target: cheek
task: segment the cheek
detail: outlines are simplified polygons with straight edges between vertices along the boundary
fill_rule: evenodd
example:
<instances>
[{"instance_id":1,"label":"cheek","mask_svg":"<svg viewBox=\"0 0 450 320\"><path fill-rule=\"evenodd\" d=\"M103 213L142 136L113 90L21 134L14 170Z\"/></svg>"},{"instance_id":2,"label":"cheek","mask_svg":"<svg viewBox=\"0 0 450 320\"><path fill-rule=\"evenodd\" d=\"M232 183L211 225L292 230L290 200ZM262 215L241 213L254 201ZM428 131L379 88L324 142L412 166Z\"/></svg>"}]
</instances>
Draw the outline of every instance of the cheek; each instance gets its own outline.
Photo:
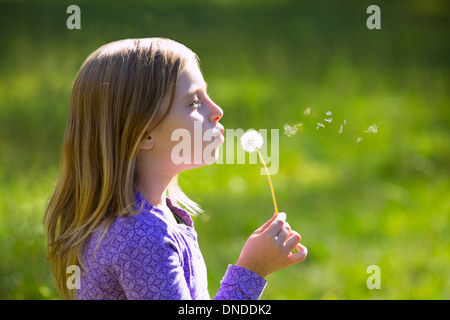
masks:
<instances>
[{"instance_id":1,"label":"cheek","mask_svg":"<svg viewBox=\"0 0 450 320\"><path fill-rule=\"evenodd\" d=\"M184 117L182 121L179 122L179 127L187 129L191 134L192 135L192 139L198 139L199 136L202 137L204 132L208 129L207 124L204 120L205 119L201 112L195 110Z\"/></svg>"},{"instance_id":2,"label":"cheek","mask_svg":"<svg viewBox=\"0 0 450 320\"><path fill-rule=\"evenodd\" d=\"M188 118L189 116L190 121L195 122L204 122L205 118L206 120L206 115L203 113L205 112L204 108L198 108L189 113Z\"/></svg>"},{"instance_id":3,"label":"cheek","mask_svg":"<svg viewBox=\"0 0 450 320\"><path fill-rule=\"evenodd\" d=\"M180 142L178 137L182 136L184 140L189 139L192 148L199 147L203 149L207 144L211 143L211 141L203 141L204 135L206 130L210 129L203 113L201 108L193 110L191 109L174 111L165 119L163 124L158 128L157 132L159 140L164 144L164 148L169 149Z\"/></svg>"}]
</instances>

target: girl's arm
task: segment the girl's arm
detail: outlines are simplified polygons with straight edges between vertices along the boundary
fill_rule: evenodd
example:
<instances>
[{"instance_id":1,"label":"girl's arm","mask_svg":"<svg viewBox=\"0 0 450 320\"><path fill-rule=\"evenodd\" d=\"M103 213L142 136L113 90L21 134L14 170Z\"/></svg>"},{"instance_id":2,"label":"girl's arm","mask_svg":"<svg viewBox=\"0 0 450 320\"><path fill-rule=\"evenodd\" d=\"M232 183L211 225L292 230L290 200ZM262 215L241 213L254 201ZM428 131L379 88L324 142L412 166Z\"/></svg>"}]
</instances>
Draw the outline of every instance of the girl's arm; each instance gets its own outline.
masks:
<instances>
[{"instance_id":1,"label":"girl's arm","mask_svg":"<svg viewBox=\"0 0 450 320\"><path fill-rule=\"evenodd\" d=\"M205 299L209 298L206 285L206 270L196 278L187 279L191 285L186 282L185 271L182 264L183 258L183 253L175 238L162 228L154 228L144 234L141 229L127 231L134 236L126 240L114 255L112 267L113 272L128 299L138 299L189 300L194 298ZM295 232L290 230L289 225L284 221L285 215L281 212L278 217L274 216L260 228L254 232L246 242L236 265L230 265L222 281L216 297L213 299L225 300L234 299L238 300L257 299L261 296L266 284L264 277L284 267L305 260L307 249L299 244L300 236ZM193 281L205 282L203 291L202 285L198 286L195 297L191 291ZM291 252L294 248L298 248L298 253L292 254ZM205 267L198 264L192 268ZM200 250L197 254L201 256Z\"/></svg>"},{"instance_id":2,"label":"girl's arm","mask_svg":"<svg viewBox=\"0 0 450 320\"><path fill-rule=\"evenodd\" d=\"M255 300L259 299L266 285L266 280L257 274L245 268L234 265L229 265L226 273L221 282L221 286L219 289L217 294L214 298L214 300Z\"/></svg>"},{"instance_id":3,"label":"girl's arm","mask_svg":"<svg viewBox=\"0 0 450 320\"><path fill-rule=\"evenodd\" d=\"M297 232L291 230L289 224L285 222L286 217L286 213L279 213L278 218L276 214L260 228L255 231L247 241L242 250L238 261L235 266L230 265L222 281L221 286L215 299L235 299L239 300L248 299L259 299L266 284L264 277L280 269L304 260L308 250L298 242L302 239ZM292 254L291 251L297 247L297 253Z\"/></svg>"}]
</instances>

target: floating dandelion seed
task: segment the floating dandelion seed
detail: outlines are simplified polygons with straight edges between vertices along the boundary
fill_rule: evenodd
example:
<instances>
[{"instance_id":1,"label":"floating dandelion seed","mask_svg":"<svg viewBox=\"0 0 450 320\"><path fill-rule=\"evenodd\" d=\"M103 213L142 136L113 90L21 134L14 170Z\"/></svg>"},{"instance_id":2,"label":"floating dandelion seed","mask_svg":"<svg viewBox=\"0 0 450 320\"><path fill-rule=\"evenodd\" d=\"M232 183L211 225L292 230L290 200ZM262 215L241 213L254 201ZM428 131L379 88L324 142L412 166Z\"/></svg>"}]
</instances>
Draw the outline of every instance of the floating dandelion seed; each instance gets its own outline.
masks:
<instances>
[{"instance_id":1,"label":"floating dandelion seed","mask_svg":"<svg viewBox=\"0 0 450 320\"><path fill-rule=\"evenodd\" d=\"M300 131L302 131L301 126L304 124L300 123L292 126L288 125L290 124L285 124L284 127L284 134L289 137L290 137L296 134Z\"/></svg>"},{"instance_id":2,"label":"floating dandelion seed","mask_svg":"<svg viewBox=\"0 0 450 320\"><path fill-rule=\"evenodd\" d=\"M296 134L298 130L296 129L298 128L288 125L290 124L285 124L284 127L284 134L289 137L290 137Z\"/></svg>"},{"instance_id":3,"label":"floating dandelion seed","mask_svg":"<svg viewBox=\"0 0 450 320\"><path fill-rule=\"evenodd\" d=\"M284 134L289 137L290 137L296 134L300 131L303 131L301 126L304 124L300 123L295 125L284 124ZM333 113L332 111L328 111L324 114L328 117L324 119L323 118L323 122L318 122L316 128L316 132L321 128L325 128L325 124L323 123L330 124L334 122L333 116L332 118ZM378 128L376 124L372 124L363 132L377 134ZM339 125L339 129L337 130L338 134L342 134L345 127L349 121L344 118L343 123ZM308 116L311 114L311 107L304 110L304 114ZM356 142L359 143L364 139L360 136L356 136Z\"/></svg>"},{"instance_id":4,"label":"floating dandelion seed","mask_svg":"<svg viewBox=\"0 0 450 320\"><path fill-rule=\"evenodd\" d=\"M370 126L369 126L367 130L364 132L368 133L372 133L376 134L378 129L378 127L374 124Z\"/></svg>"},{"instance_id":5,"label":"floating dandelion seed","mask_svg":"<svg viewBox=\"0 0 450 320\"><path fill-rule=\"evenodd\" d=\"M343 124L341 124L339 129L338 132L340 135L343 131L343 129L347 122L348 121L344 119L343 122Z\"/></svg>"},{"instance_id":6,"label":"floating dandelion seed","mask_svg":"<svg viewBox=\"0 0 450 320\"><path fill-rule=\"evenodd\" d=\"M242 148L247 152L252 152L257 151L261 161L265 169L271 191L274 207L277 217L278 215L278 210L272 183L270 177L266 164L259 150L263 144L264 141L262 135L254 129L249 129L241 136L240 140Z\"/></svg>"}]
</instances>

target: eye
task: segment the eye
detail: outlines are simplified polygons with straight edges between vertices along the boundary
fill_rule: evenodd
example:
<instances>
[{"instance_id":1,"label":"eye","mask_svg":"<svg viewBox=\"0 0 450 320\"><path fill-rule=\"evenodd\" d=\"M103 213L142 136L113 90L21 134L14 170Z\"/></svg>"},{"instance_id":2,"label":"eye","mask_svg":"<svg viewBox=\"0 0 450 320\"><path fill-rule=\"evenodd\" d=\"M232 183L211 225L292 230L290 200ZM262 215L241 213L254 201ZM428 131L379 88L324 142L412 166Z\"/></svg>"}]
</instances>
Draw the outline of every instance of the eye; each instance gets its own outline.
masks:
<instances>
[{"instance_id":1,"label":"eye","mask_svg":"<svg viewBox=\"0 0 450 320\"><path fill-rule=\"evenodd\" d=\"M200 99L197 97L195 97L194 101L188 106L198 108L200 105Z\"/></svg>"}]
</instances>

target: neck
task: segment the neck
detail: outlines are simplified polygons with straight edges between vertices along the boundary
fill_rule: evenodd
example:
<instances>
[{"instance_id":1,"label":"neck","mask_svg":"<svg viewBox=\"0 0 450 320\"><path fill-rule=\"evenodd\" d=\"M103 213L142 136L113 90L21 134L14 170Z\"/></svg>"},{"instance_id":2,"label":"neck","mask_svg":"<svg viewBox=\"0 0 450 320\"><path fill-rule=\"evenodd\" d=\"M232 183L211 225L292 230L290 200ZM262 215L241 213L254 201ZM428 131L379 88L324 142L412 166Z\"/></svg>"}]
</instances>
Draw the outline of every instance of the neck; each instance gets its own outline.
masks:
<instances>
[{"instance_id":1,"label":"neck","mask_svg":"<svg viewBox=\"0 0 450 320\"><path fill-rule=\"evenodd\" d=\"M144 176L140 175L138 183L138 189L146 199L150 205L161 208L167 208L166 201L166 190L169 184L173 177L171 177L156 173L148 174Z\"/></svg>"},{"instance_id":2,"label":"neck","mask_svg":"<svg viewBox=\"0 0 450 320\"><path fill-rule=\"evenodd\" d=\"M165 212L171 212L166 203L166 192L167 188L171 182L178 174L171 167L167 165L167 161L164 162L157 154L152 154L152 150L141 150L141 151L136 160L136 167L138 179L137 188L145 198L149 204L160 209Z\"/></svg>"},{"instance_id":3,"label":"neck","mask_svg":"<svg viewBox=\"0 0 450 320\"><path fill-rule=\"evenodd\" d=\"M142 180L140 175L140 177L138 185L138 189L150 205L159 209L164 213L164 217L173 224L177 226L177 222L166 202L166 190L168 186L172 179L172 177L166 176L159 174L154 174L150 175L146 175Z\"/></svg>"}]
</instances>

